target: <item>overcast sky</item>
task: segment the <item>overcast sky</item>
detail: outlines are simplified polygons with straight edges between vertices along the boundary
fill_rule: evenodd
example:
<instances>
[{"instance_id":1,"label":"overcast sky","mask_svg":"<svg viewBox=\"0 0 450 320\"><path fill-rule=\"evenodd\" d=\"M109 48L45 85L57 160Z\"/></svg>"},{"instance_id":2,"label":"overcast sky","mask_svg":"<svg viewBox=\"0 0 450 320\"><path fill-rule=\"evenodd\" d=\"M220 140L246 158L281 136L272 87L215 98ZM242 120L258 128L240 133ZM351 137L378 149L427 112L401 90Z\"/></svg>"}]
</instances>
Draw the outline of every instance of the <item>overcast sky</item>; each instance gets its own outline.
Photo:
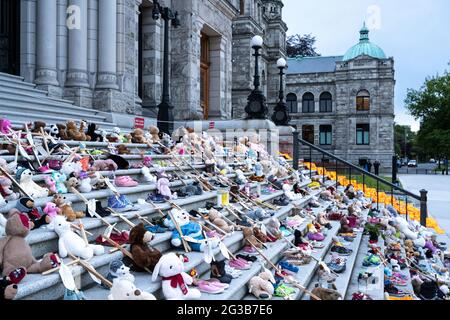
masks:
<instances>
[{"instance_id":1,"label":"overcast sky","mask_svg":"<svg viewBox=\"0 0 450 320\"><path fill-rule=\"evenodd\" d=\"M316 46L318 52L324 56L335 55L342 55L359 40L359 31L365 19L370 31L370 40L381 47L387 55L395 58L396 82L395 101L396 123L412 125L413 130L418 130L419 124L409 115L404 107L407 88L419 88L427 76L434 75L450 68L448 64L450 60L450 0L375 0L371 1L363 0L314 0L310 1L296 0L284 0L284 19L289 27L288 35L312 33L317 38Z\"/></svg>"}]
</instances>

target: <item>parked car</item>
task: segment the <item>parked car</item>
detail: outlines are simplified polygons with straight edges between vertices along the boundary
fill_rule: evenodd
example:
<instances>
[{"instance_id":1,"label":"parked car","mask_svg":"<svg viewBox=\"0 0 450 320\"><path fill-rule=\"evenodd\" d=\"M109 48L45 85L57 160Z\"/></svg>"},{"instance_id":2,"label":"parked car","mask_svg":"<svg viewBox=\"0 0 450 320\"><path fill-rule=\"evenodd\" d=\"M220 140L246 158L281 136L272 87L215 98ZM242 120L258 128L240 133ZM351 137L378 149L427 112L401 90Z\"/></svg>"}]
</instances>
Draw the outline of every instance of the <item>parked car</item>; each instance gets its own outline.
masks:
<instances>
[{"instance_id":1,"label":"parked car","mask_svg":"<svg viewBox=\"0 0 450 320\"><path fill-rule=\"evenodd\" d=\"M410 160L408 163L408 167L417 167L417 161L415 160Z\"/></svg>"},{"instance_id":2,"label":"parked car","mask_svg":"<svg viewBox=\"0 0 450 320\"><path fill-rule=\"evenodd\" d=\"M436 163L437 161L435 159L431 158L429 161L429 163Z\"/></svg>"}]
</instances>

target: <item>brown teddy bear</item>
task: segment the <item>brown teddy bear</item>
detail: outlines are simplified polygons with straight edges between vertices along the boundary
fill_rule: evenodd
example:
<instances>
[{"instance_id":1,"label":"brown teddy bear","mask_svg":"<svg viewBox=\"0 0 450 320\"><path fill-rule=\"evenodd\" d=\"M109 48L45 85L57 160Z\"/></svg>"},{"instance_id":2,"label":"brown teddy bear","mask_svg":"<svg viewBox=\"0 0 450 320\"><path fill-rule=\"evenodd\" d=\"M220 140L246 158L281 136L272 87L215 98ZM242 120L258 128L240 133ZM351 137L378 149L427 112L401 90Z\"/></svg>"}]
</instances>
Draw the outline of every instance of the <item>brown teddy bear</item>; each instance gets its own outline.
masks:
<instances>
[{"instance_id":1,"label":"brown teddy bear","mask_svg":"<svg viewBox=\"0 0 450 320\"><path fill-rule=\"evenodd\" d=\"M142 144L146 143L146 140L144 136L144 132L142 129L136 128L138 129L134 129L134 130L131 134L131 142L134 143Z\"/></svg>"},{"instance_id":2,"label":"brown teddy bear","mask_svg":"<svg viewBox=\"0 0 450 320\"><path fill-rule=\"evenodd\" d=\"M342 299L342 296L338 291L331 289L320 287L316 287L311 291L312 293L313 294L322 300L337 300ZM311 297L311 301L315 299Z\"/></svg>"},{"instance_id":3,"label":"brown teddy bear","mask_svg":"<svg viewBox=\"0 0 450 320\"><path fill-rule=\"evenodd\" d=\"M68 139L78 141L83 141L83 137L81 133L78 130L75 122L73 121L68 121L67 124L67 128L66 130Z\"/></svg>"},{"instance_id":4,"label":"brown teddy bear","mask_svg":"<svg viewBox=\"0 0 450 320\"><path fill-rule=\"evenodd\" d=\"M62 140L69 140L69 138L67 134L67 129L66 125L62 124L56 124L56 126L58 129L58 137Z\"/></svg>"},{"instance_id":5,"label":"brown teddy bear","mask_svg":"<svg viewBox=\"0 0 450 320\"><path fill-rule=\"evenodd\" d=\"M259 228L255 227L253 229L253 233L256 238L261 242L264 243L268 242L269 239L268 238Z\"/></svg>"},{"instance_id":6,"label":"brown teddy bear","mask_svg":"<svg viewBox=\"0 0 450 320\"><path fill-rule=\"evenodd\" d=\"M123 144L119 144L121 145L117 145L116 149L117 149L118 154L123 155L127 155L131 154L131 151Z\"/></svg>"},{"instance_id":7,"label":"brown teddy bear","mask_svg":"<svg viewBox=\"0 0 450 320\"><path fill-rule=\"evenodd\" d=\"M149 246L147 243L151 241L154 235L146 230L142 222L131 229L129 237L130 251L132 255L133 259L131 266L131 270L139 272L143 272L147 268L152 271L158 262L161 257L161 252Z\"/></svg>"},{"instance_id":8,"label":"brown teddy bear","mask_svg":"<svg viewBox=\"0 0 450 320\"><path fill-rule=\"evenodd\" d=\"M208 216L209 220L215 225L222 230L228 233L233 231L234 229L233 227L228 225L228 224L225 220L220 217L220 214L216 209L212 208L209 211Z\"/></svg>"},{"instance_id":9,"label":"brown teddy bear","mask_svg":"<svg viewBox=\"0 0 450 320\"><path fill-rule=\"evenodd\" d=\"M40 135L41 131L41 127L45 132L46 123L41 121L35 121L34 124L33 128L32 133L39 133Z\"/></svg>"},{"instance_id":10,"label":"brown teddy bear","mask_svg":"<svg viewBox=\"0 0 450 320\"><path fill-rule=\"evenodd\" d=\"M414 250L414 244L412 240L408 239L404 241L404 246L406 254L408 258L419 257L420 255L420 253Z\"/></svg>"},{"instance_id":11,"label":"brown teddy bear","mask_svg":"<svg viewBox=\"0 0 450 320\"><path fill-rule=\"evenodd\" d=\"M58 266L60 262L58 257L56 254L50 253L46 254L41 261L37 261L32 254L31 248L25 239L29 233L31 224L29 218L24 214L15 209L11 210L5 227L6 237L3 237L0 241L0 264L2 267L2 276L4 277L8 275L13 271L21 267L25 269L27 273L35 274L44 272Z\"/></svg>"},{"instance_id":12,"label":"brown teddy bear","mask_svg":"<svg viewBox=\"0 0 450 320\"><path fill-rule=\"evenodd\" d=\"M245 245L248 246L252 247L252 245L259 249L262 249L263 247L263 246L257 239L254 234L254 229L246 227L246 228L241 229L243 230L244 240Z\"/></svg>"},{"instance_id":13,"label":"brown teddy bear","mask_svg":"<svg viewBox=\"0 0 450 320\"><path fill-rule=\"evenodd\" d=\"M156 143L160 141L159 132L159 131L158 127L154 126L150 126L149 128L149 132L151 135L153 143Z\"/></svg>"},{"instance_id":14,"label":"brown teddy bear","mask_svg":"<svg viewBox=\"0 0 450 320\"><path fill-rule=\"evenodd\" d=\"M87 128L87 125L85 121L81 121L80 124L79 132L81 135L82 140L80 141L91 141L91 137L85 133L85 129Z\"/></svg>"},{"instance_id":15,"label":"brown teddy bear","mask_svg":"<svg viewBox=\"0 0 450 320\"><path fill-rule=\"evenodd\" d=\"M63 195L59 194L55 194L53 198L53 202L57 205L57 207L61 209L61 214L67 218L67 221L73 222L77 219L85 217L85 215L83 212L79 211L78 212L74 211L69 202L66 202L66 198Z\"/></svg>"}]
</instances>

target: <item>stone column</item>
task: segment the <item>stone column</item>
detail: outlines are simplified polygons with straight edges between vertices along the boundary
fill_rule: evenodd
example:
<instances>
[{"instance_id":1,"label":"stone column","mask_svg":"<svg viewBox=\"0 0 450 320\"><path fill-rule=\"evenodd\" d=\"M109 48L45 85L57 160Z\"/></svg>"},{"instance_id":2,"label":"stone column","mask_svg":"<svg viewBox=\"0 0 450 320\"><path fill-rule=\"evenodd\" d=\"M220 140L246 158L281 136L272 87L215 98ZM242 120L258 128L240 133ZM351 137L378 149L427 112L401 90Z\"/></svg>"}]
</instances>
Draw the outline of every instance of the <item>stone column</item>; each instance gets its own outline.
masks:
<instances>
[{"instance_id":1,"label":"stone column","mask_svg":"<svg viewBox=\"0 0 450 320\"><path fill-rule=\"evenodd\" d=\"M57 46L57 2L53 0L39 0L37 3L37 29L36 33L37 39L36 44L37 62L35 83L40 87L55 86L59 86L57 78L57 61L56 57L57 51L56 44Z\"/></svg>"},{"instance_id":2,"label":"stone column","mask_svg":"<svg viewBox=\"0 0 450 320\"><path fill-rule=\"evenodd\" d=\"M69 0L69 8L68 13L74 17L75 22L69 30L68 43L68 69L65 86L66 87L65 96L68 99L73 100L76 105L87 107L91 107L92 103L92 95L89 84L87 60L88 44L88 5L87 0Z\"/></svg>"},{"instance_id":3,"label":"stone column","mask_svg":"<svg viewBox=\"0 0 450 320\"><path fill-rule=\"evenodd\" d=\"M103 89L118 89L116 74L116 45L117 13L116 0L99 0L99 25L98 70L98 82L96 88Z\"/></svg>"}]
</instances>

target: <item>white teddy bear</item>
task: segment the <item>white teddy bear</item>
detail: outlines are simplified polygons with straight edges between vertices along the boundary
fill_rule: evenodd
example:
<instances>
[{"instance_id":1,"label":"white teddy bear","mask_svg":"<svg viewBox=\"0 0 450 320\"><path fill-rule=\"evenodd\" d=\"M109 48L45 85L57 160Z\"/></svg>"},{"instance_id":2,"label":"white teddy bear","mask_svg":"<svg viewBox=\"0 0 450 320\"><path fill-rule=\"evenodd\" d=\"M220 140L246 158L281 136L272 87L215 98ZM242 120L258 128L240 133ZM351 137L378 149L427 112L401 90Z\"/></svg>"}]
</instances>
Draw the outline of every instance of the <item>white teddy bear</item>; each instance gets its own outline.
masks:
<instances>
[{"instance_id":1,"label":"white teddy bear","mask_svg":"<svg viewBox=\"0 0 450 320\"><path fill-rule=\"evenodd\" d=\"M49 194L49 189L41 187L33 181L33 174L30 169L25 169L21 168L23 169L19 169L16 175L19 181L19 184L22 189L26 191L31 198L40 198L47 197Z\"/></svg>"},{"instance_id":2,"label":"white teddy bear","mask_svg":"<svg viewBox=\"0 0 450 320\"><path fill-rule=\"evenodd\" d=\"M64 216L57 215L52 221L50 225L50 229L54 230L59 237L58 245L59 251L59 257L64 258L71 254L81 258L85 260L89 260L95 255L102 255L104 252L104 247L99 245L86 244L84 240L78 235L71 230L71 224L67 222Z\"/></svg>"},{"instance_id":3,"label":"white teddy bear","mask_svg":"<svg viewBox=\"0 0 450 320\"><path fill-rule=\"evenodd\" d=\"M108 300L156 300L155 296L152 294L141 290L136 287L133 282L128 279L124 278L117 278L113 280L113 285L110 290L110 294L108 296Z\"/></svg>"},{"instance_id":4,"label":"white teddy bear","mask_svg":"<svg viewBox=\"0 0 450 320\"><path fill-rule=\"evenodd\" d=\"M418 234L414 232L409 228L409 224L408 223L404 218L399 216L400 217L396 217L395 220L398 225L400 232L404 234L407 239L416 240L418 239Z\"/></svg>"},{"instance_id":5,"label":"white teddy bear","mask_svg":"<svg viewBox=\"0 0 450 320\"><path fill-rule=\"evenodd\" d=\"M141 168L141 173L144 177L144 181L153 184L157 182L157 180L156 176L151 174L150 169L147 167L145 166Z\"/></svg>"},{"instance_id":6,"label":"white teddy bear","mask_svg":"<svg viewBox=\"0 0 450 320\"><path fill-rule=\"evenodd\" d=\"M292 191L292 187L291 185L286 183L286 184L283 185L283 188L284 194L289 200L293 201L297 201L302 199L302 195L300 194L296 194L296 193Z\"/></svg>"},{"instance_id":7,"label":"white teddy bear","mask_svg":"<svg viewBox=\"0 0 450 320\"><path fill-rule=\"evenodd\" d=\"M152 277L152 282L156 281L159 274L162 278L162 290L164 295L167 300L183 300L198 299L201 297L201 293L198 289L194 289L187 287L193 283L193 279L184 270L184 265L181 258L177 257L175 253L171 252L161 257L154 270Z\"/></svg>"}]
</instances>

